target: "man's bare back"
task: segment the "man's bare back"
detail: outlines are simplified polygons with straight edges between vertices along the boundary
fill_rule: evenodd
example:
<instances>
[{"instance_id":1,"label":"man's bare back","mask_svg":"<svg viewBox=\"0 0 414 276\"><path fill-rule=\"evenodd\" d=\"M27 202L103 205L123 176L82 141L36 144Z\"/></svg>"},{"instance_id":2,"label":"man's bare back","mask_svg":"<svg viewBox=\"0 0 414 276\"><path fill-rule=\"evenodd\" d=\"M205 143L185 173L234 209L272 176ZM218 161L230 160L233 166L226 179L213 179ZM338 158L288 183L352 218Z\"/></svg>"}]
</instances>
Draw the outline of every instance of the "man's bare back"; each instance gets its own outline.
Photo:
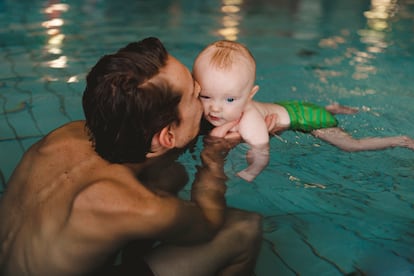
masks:
<instances>
[{"instance_id":1,"label":"man's bare back","mask_svg":"<svg viewBox=\"0 0 414 276\"><path fill-rule=\"evenodd\" d=\"M20 270L22 274L31 273L25 269L34 268L36 272L44 275L48 273L57 274L76 274L95 263L103 262L113 249L110 240L119 241L118 235L124 235L116 225L111 225L112 229L102 229L99 217L93 214L101 211L106 222L109 216L115 216L125 208L128 204L118 202L117 193L122 192L122 201L129 194L151 197L151 193L142 186L132 185L137 183L132 172L128 172L125 167L109 163L96 155L87 136L83 122L75 122L58 129L33 146L25 155L24 161L16 169L8 185L8 193L15 194L0 202L9 208L0 208L1 232L1 239L7 241L2 248L2 259L8 263L3 272ZM111 185L118 185L117 189L111 189ZM54 268L44 264L56 264ZM100 185L99 190L93 187ZM144 200L136 200L144 204ZM118 186L123 186L121 192Z\"/></svg>"}]
</instances>

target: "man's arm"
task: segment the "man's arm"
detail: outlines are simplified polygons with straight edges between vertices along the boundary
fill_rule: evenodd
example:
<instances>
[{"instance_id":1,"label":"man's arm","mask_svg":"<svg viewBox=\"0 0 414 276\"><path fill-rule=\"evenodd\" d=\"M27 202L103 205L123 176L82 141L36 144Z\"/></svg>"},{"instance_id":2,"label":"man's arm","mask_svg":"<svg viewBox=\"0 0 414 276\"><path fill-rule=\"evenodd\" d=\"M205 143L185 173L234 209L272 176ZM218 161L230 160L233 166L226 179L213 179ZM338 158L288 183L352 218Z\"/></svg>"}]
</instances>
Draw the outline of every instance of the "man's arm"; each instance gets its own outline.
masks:
<instances>
[{"instance_id":1,"label":"man's arm","mask_svg":"<svg viewBox=\"0 0 414 276\"><path fill-rule=\"evenodd\" d=\"M224 161L230 149L240 141L232 140L228 140L206 136L204 139L204 147L201 156L202 165L197 168L197 172L192 186L191 195L191 201L182 201L178 199L177 212L175 218L176 221L171 223L175 229L166 234L168 242L179 244L201 241L205 241L211 239L220 228L224 221L226 206L225 197L226 187L225 183L227 178L224 172Z\"/></svg>"},{"instance_id":2,"label":"man's arm","mask_svg":"<svg viewBox=\"0 0 414 276\"><path fill-rule=\"evenodd\" d=\"M213 229L218 229L221 225L224 219L224 210L226 207L225 197L226 187L225 183L227 178L224 172L224 161L225 157L232 146L231 143L234 141L230 141L220 138L206 136L204 139L204 148L201 154L201 159L202 165L198 168L194 183L193 182L191 193L191 200L197 203L201 208L204 216L210 224Z\"/></svg>"},{"instance_id":3,"label":"man's arm","mask_svg":"<svg viewBox=\"0 0 414 276\"><path fill-rule=\"evenodd\" d=\"M105 236L107 240L138 239L153 239L176 244L185 244L210 240L222 225L226 206L225 199L226 188L225 184L226 178L223 167L225 157L232 146L229 140L206 138L205 146L201 154L202 164L198 169L192 189L192 197L190 201L183 200L168 193L162 194L154 193L139 182L133 173L119 165L112 165L103 171L112 171L107 178L92 185L80 194L76 203L76 221L81 224L83 229L87 228L96 235ZM96 234L101 231L102 235Z\"/></svg>"}]
</instances>

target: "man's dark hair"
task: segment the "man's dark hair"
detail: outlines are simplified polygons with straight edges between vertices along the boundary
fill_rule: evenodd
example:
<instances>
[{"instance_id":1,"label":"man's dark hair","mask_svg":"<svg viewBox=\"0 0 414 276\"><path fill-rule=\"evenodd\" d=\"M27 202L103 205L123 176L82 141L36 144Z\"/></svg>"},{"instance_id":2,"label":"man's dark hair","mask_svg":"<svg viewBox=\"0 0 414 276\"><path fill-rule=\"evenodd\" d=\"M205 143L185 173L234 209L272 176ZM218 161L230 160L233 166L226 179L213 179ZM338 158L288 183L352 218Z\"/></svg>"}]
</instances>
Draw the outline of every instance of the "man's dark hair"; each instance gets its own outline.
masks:
<instances>
[{"instance_id":1,"label":"man's dark hair","mask_svg":"<svg viewBox=\"0 0 414 276\"><path fill-rule=\"evenodd\" d=\"M138 162L144 161L146 154L150 151L153 135L172 123L180 124L180 120L178 107L182 94L172 90L170 85L160 78L153 79L166 64L169 55L162 43L156 38L147 38L141 41L132 43L121 49L117 53L103 56L91 70L87 76L87 82L83 97L83 107L88 131L96 151L100 156L113 163Z\"/></svg>"}]
</instances>

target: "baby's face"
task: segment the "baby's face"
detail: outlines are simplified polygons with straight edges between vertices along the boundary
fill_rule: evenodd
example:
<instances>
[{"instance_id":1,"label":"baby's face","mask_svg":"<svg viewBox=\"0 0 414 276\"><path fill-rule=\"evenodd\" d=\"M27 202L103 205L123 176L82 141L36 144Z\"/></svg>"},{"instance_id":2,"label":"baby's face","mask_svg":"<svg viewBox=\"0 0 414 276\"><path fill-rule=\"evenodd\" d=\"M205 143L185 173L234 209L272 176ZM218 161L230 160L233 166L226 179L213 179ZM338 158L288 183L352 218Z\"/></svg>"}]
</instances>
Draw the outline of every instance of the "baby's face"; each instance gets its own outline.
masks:
<instances>
[{"instance_id":1,"label":"baby's face","mask_svg":"<svg viewBox=\"0 0 414 276\"><path fill-rule=\"evenodd\" d=\"M242 115L247 103L251 100L250 93L253 87L254 81L249 76L248 70L243 70L243 66L233 66L232 70L218 68L214 67L207 63L201 61L194 64L194 77L201 87L200 98L203 106L204 116L211 124L217 127L232 121L238 120Z\"/></svg>"}]
</instances>

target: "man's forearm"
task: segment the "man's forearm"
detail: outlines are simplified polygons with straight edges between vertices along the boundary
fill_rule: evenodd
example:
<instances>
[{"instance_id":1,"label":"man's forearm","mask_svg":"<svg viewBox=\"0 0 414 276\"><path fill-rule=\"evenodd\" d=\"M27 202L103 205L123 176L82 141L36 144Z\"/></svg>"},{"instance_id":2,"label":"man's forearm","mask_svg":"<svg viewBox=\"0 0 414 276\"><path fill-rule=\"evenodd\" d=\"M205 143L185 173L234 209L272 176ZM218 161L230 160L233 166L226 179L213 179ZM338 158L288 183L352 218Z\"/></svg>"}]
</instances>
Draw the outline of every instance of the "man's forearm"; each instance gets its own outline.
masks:
<instances>
[{"instance_id":1,"label":"man's forearm","mask_svg":"<svg viewBox=\"0 0 414 276\"><path fill-rule=\"evenodd\" d=\"M193 184L191 193L192 199L202 210L205 217L214 228L220 227L224 220L224 211L226 207L225 194L227 188L226 185L227 178L224 172L224 159L229 150L229 146L223 139L218 140L214 140L210 143L206 143L205 147L201 154L202 167L199 167Z\"/></svg>"},{"instance_id":2,"label":"man's forearm","mask_svg":"<svg viewBox=\"0 0 414 276\"><path fill-rule=\"evenodd\" d=\"M227 188L225 184L227 178L226 177L223 172L219 173L217 172L213 172L207 168L203 167L201 169L200 167L192 187L191 195L191 199L201 208L204 215L207 220L211 223L214 228L220 227L224 219L224 210L226 207L225 193Z\"/></svg>"}]
</instances>

